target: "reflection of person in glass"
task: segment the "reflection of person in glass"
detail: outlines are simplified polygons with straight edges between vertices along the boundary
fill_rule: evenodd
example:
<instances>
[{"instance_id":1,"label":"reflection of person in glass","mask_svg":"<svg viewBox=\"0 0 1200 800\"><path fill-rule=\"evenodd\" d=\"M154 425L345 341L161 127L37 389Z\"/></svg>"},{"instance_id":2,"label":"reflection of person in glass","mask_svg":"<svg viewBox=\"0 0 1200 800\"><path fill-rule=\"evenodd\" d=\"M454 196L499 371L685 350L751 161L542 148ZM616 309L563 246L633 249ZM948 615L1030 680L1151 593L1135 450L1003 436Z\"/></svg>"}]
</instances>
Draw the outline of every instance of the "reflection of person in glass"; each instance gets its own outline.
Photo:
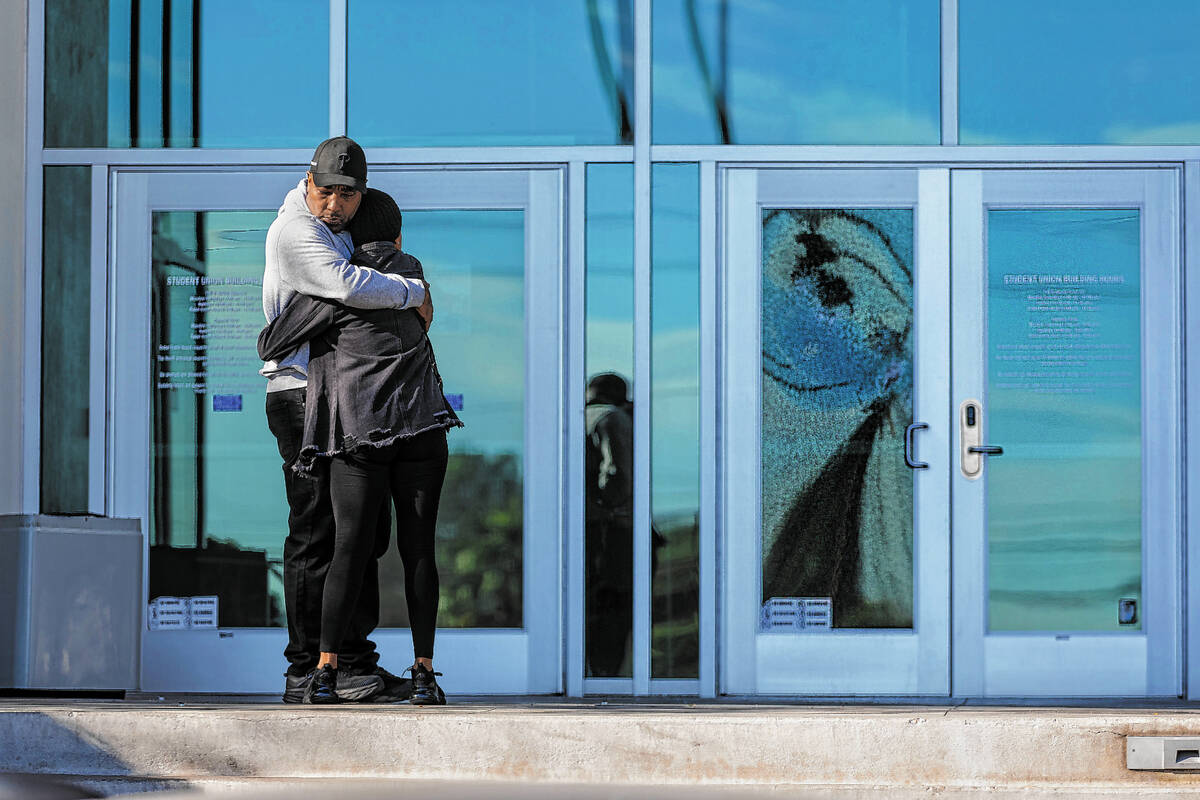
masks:
<instances>
[{"instance_id":1,"label":"reflection of person in glass","mask_svg":"<svg viewBox=\"0 0 1200 800\"><path fill-rule=\"evenodd\" d=\"M292 302L306 295L336 300L346 306L365 309L417 308L430 315L433 309L422 281L350 263L354 245L346 228L358 210L365 187L367 165L362 149L348 138L338 137L323 142L314 153L310 170L285 199L267 234L262 304L268 321L276 318ZM261 373L267 377L266 416L282 457L287 498L290 509L284 552L283 579L289 638L285 653L288 663L284 702L301 702L319 661L322 602L325 580L333 554L335 533L327 470L319 467L303 478L291 470L300 454L305 412L309 353L308 341L300 341L265 364ZM343 700L406 698L410 685L379 666L374 643L367 638L379 620L379 596L376 563L372 558L363 572L361 593L338 658L339 680L337 695ZM390 536L390 514L379 519L383 547Z\"/></svg>"},{"instance_id":2,"label":"reflection of person in glass","mask_svg":"<svg viewBox=\"0 0 1200 800\"><path fill-rule=\"evenodd\" d=\"M415 653L411 703L444 705L446 699L433 670L433 646L440 588L433 544L437 514L448 458L446 430L462 425L445 399L426 325L433 319L414 310L363 310L307 296L295 299L259 336L259 353L266 360L288 351L300 341L310 341L309 380L302 449L294 469L303 474L328 464L336 538L323 593L319 665L305 696L310 703L337 702L337 652L348 633L364 570L369 566L375 549L378 521L390 495L396 512L399 550L404 564L406 598ZM390 195L369 189L349 230L358 243L350 262L423 282L421 262L400 250L402 215Z\"/></svg>"},{"instance_id":3,"label":"reflection of person in glass","mask_svg":"<svg viewBox=\"0 0 1200 800\"><path fill-rule=\"evenodd\" d=\"M590 378L587 389L585 414L587 438L585 446L586 462L586 650L587 674L592 677L612 677L621 675L632 627L633 527L633 423L626 380L615 373L601 373Z\"/></svg>"}]
</instances>

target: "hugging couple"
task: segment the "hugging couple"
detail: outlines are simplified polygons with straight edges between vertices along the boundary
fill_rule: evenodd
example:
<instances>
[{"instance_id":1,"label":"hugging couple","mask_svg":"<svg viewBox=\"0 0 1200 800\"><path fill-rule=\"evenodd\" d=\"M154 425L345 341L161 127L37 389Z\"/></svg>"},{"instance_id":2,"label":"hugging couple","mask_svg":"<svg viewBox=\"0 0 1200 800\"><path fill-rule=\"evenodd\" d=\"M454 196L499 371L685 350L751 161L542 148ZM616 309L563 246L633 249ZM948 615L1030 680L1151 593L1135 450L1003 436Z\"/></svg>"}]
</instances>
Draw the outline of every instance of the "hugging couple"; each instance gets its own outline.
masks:
<instances>
[{"instance_id":1,"label":"hugging couple","mask_svg":"<svg viewBox=\"0 0 1200 800\"><path fill-rule=\"evenodd\" d=\"M431 295L420 261L402 251L401 212L388 194L367 187L367 162L362 148L347 137L335 137L318 145L305 177L288 193L267 234L262 302L269 325L259 334L258 350L267 380L266 415L281 454L289 513L283 560L283 578L289 638L283 701L292 703L399 702L437 706L447 702L432 665L439 591L434 541L438 505L447 463L446 430L463 425L446 401L427 330L434 316ZM379 621L378 560L391 544L390 500L394 508L414 650L411 678L400 678L379 665L375 645L368 637Z\"/></svg>"}]
</instances>

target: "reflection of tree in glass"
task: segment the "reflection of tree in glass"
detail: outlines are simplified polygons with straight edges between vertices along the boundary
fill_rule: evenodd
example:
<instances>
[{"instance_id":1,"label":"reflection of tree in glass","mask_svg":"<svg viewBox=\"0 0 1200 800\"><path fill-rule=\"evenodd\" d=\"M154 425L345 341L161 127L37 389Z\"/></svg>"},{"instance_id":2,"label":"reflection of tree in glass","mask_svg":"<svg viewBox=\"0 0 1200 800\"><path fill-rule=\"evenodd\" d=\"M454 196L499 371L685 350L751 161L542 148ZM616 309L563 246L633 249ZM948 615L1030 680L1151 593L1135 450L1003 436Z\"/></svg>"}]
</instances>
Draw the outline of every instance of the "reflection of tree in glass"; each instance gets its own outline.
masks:
<instances>
[{"instance_id":1,"label":"reflection of tree in glass","mask_svg":"<svg viewBox=\"0 0 1200 800\"><path fill-rule=\"evenodd\" d=\"M439 628L522 627L523 549L523 500L520 457L510 454L451 453L439 508L436 551L440 580ZM394 546L380 562L381 608L381 627L407 627L408 621L403 585L403 569Z\"/></svg>"},{"instance_id":2,"label":"reflection of tree in glass","mask_svg":"<svg viewBox=\"0 0 1200 800\"><path fill-rule=\"evenodd\" d=\"M911 333L912 329L912 259L892 244L902 236L911 242L911 211L773 210L764 212L763 271L763 597L833 597L834 623L839 627L909 627L912 619L912 514L911 475L903 463L900 443L912 409Z\"/></svg>"},{"instance_id":3,"label":"reflection of tree in glass","mask_svg":"<svg viewBox=\"0 0 1200 800\"><path fill-rule=\"evenodd\" d=\"M699 523L698 512L654 515L656 557L653 579L653 612L651 672L655 678L698 678L699 652L699 571Z\"/></svg>"}]
</instances>

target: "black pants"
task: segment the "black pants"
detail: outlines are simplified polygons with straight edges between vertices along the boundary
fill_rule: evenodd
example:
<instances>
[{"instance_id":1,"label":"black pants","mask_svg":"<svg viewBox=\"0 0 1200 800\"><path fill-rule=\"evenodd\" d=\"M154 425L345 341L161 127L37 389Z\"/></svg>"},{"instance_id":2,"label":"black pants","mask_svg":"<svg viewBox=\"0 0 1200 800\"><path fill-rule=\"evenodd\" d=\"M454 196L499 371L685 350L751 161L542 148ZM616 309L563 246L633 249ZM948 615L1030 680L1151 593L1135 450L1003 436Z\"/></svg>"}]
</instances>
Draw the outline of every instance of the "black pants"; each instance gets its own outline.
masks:
<instances>
[{"instance_id":1,"label":"black pants","mask_svg":"<svg viewBox=\"0 0 1200 800\"><path fill-rule=\"evenodd\" d=\"M335 533L328 472L323 464L311 477L300 477L290 469L300 454L303 431L306 391L302 388L267 393L266 413L269 428L276 438L283 463L284 482L290 510L283 557L283 580L289 639L285 652L291 674L302 675L316 668L320 648L322 599L328 571L334 555ZM339 665L354 671L370 671L379 662L375 644L367 638L377 625L379 617L379 594L377 560L386 550L390 539L390 514L385 506L374 524L375 545L362 569L361 587L339 655Z\"/></svg>"},{"instance_id":2,"label":"black pants","mask_svg":"<svg viewBox=\"0 0 1200 800\"><path fill-rule=\"evenodd\" d=\"M371 565L378 539L376 531L381 508L386 513L389 494L396 509L398 546L404 566L406 598L416 658L432 658L438 604L439 582L434 549L437 512L448 459L445 430L434 430L382 448L370 448L331 460L329 468L333 512L336 523L336 543L332 562L325 583L320 642L322 652L336 652L352 628L353 612L361 591L366 592L363 570Z\"/></svg>"}]
</instances>

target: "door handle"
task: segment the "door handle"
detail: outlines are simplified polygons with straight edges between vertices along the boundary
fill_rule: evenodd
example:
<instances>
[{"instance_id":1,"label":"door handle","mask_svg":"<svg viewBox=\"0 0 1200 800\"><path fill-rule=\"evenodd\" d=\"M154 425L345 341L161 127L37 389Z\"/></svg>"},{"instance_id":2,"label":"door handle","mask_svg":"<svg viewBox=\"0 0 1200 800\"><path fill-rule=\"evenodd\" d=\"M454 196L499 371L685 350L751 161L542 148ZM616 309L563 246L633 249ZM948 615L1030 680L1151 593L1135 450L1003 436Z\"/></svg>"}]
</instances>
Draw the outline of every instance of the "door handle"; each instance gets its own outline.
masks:
<instances>
[{"instance_id":1,"label":"door handle","mask_svg":"<svg viewBox=\"0 0 1200 800\"><path fill-rule=\"evenodd\" d=\"M913 456L914 448L914 435L917 430L922 430L930 428L927 423L913 423L906 427L905 436L904 458L907 466L913 469L929 469L929 463L915 461Z\"/></svg>"},{"instance_id":2,"label":"door handle","mask_svg":"<svg viewBox=\"0 0 1200 800\"><path fill-rule=\"evenodd\" d=\"M969 453L975 453L983 455L994 456L1002 455L1004 451L1001 446L996 446L980 445L978 446L969 446L967 449Z\"/></svg>"}]
</instances>

